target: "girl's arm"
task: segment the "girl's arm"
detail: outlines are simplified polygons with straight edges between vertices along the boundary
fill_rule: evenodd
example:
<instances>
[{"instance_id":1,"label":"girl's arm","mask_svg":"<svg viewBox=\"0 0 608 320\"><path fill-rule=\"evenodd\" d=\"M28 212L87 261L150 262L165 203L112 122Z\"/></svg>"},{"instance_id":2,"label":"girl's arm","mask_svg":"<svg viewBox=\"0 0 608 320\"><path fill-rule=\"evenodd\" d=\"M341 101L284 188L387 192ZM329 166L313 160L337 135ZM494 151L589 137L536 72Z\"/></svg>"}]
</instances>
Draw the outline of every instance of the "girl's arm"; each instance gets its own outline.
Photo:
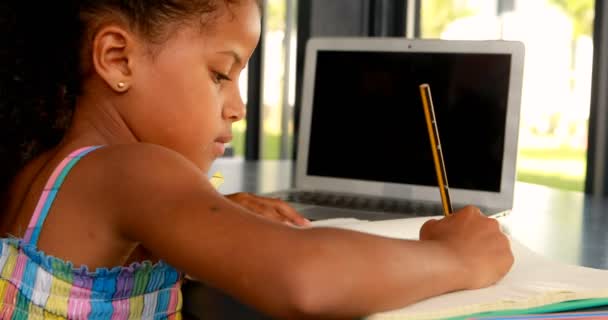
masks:
<instances>
[{"instance_id":1,"label":"girl's arm","mask_svg":"<svg viewBox=\"0 0 608 320\"><path fill-rule=\"evenodd\" d=\"M121 163L110 175L115 179L121 179L121 184L114 181L112 191L108 196L116 207L115 216L119 230L127 237L139 242L155 255L194 277L211 285L262 311L279 318L335 318L354 317L404 306L422 299L455 290L486 286L500 279L509 269L513 260L506 237L501 233L495 221L483 217L471 207L447 219L427 223L420 234L424 241L395 240L346 230L327 228L299 229L272 222L254 215L217 193L197 167L181 156L169 150L150 145L138 145L130 148L108 148L107 153L120 152Z\"/></svg>"}]
</instances>

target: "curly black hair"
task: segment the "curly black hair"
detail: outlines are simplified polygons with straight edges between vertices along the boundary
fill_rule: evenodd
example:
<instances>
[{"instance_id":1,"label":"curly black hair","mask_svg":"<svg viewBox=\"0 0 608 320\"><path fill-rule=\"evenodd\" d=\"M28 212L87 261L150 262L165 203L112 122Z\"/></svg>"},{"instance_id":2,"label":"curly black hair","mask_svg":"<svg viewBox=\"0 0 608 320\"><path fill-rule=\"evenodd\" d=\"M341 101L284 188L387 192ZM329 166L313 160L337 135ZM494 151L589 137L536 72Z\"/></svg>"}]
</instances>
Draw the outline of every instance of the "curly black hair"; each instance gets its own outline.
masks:
<instances>
[{"instance_id":1,"label":"curly black hair","mask_svg":"<svg viewBox=\"0 0 608 320\"><path fill-rule=\"evenodd\" d=\"M232 3L238 0L81 0L40 1L33 5L26 1L9 0L0 2L0 79L0 206L13 177L25 163L42 152L56 146L60 141L70 123L72 113L81 90L81 83L87 67L81 57L90 41L90 34L102 18L119 18L128 23L131 28L151 41L158 43L167 23L195 17L203 17L216 10L221 1Z\"/></svg>"}]
</instances>

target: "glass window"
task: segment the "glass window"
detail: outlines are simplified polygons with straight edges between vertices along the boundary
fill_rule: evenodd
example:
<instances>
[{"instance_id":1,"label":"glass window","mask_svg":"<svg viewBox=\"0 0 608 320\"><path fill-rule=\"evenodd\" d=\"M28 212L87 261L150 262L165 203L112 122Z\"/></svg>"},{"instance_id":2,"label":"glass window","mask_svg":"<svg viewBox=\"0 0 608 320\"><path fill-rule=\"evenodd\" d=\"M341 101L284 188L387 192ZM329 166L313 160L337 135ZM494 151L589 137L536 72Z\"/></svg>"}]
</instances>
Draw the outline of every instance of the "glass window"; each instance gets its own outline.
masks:
<instances>
[{"instance_id":1,"label":"glass window","mask_svg":"<svg viewBox=\"0 0 608 320\"><path fill-rule=\"evenodd\" d=\"M262 77L263 81L262 98L260 148L260 159L289 159L293 149L293 117L295 98L295 83L296 39L295 9L297 5L296 0L265 0L264 5L264 23L263 48ZM235 157L244 157L245 150L246 120L237 122L233 126L233 134L234 138L231 145ZM248 70L244 69L239 80L239 85L243 102L247 104L247 96Z\"/></svg>"},{"instance_id":2,"label":"glass window","mask_svg":"<svg viewBox=\"0 0 608 320\"><path fill-rule=\"evenodd\" d=\"M594 0L421 0L421 37L428 38L471 40L498 39L523 41L526 48L525 69L522 96L517 173L518 180L572 190L583 190L586 167L586 154L591 85L593 50L592 34L594 14Z\"/></svg>"},{"instance_id":3,"label":"glass window","mask_svg":"<svg viewBox=\"0 0 608 320\"><path fill-rule=\"evenodd\" d=\"M228 156L243 158L245 153L244 149L245 147L246 121L246 118L233 124L232 130L233 136L233 140L230 145L232 151L231 155L228 151L227 157ZM242 101L246 104L248 99L247 98L248 93L247 89L248 75L248 70L246 67L241 73L239 80L239 85Z\"/></svg>"},{"instance_id":4,"label":"glass window","mask_svg":"<svg viewBox=\"0 0 608 320\"><path fill-rule=\"evenodd\" d=\"M297 4L296 0L267 0L265 8L265 27L263 61L263 101L261 113L262 128L261 141L261 159L286 159L290 158L292 151L294 96L295 87L296 37L295 9Z\"/></svg>"}]
</instances>

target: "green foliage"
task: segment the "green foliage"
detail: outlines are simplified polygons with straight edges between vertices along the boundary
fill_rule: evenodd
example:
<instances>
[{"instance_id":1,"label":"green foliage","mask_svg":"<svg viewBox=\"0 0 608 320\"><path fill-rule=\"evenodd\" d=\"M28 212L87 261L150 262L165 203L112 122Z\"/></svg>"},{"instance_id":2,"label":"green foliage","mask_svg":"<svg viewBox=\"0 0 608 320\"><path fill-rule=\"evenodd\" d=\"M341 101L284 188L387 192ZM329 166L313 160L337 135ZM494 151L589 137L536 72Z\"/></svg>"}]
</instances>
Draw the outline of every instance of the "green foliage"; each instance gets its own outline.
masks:
<instances>
[{"instance_id":1,"label":"green foliage","mask_svg":"<svg viewBox=\"0 0 608 320\"><path fill-rule=\"evenodd\" d=\"M594 8L595 0L549 0L550 3L555 5L564 11L573 21L574 32L573 36L576 40L577 36L584 35L591 36L593 32L594 13L595 9Z\"/></svg>"},{"instance_id":2,"label":"green foliage","mask_svg":"<svg viewBox=\"0 0 608 320\"><path fill-rule=\"evenodd\" d=\"M517 180L530 183L549 186L555 188L573 191L584 191L585 179L584 170L579 170L586 167L586 151L582 149L565 146L554 148L523 148L519 150L517 174Z\"/></svg>"},{"instance_id":3,"label":"green foliage","mask_svg":"<svg viewBox=\"0 0 608 320\"><path fill-rule=\"evenodd\" d=\"M281 135L275 134L264 133L261 137L261 159L266 160L276 160L281 158L280 153L281 139ZM243 157L245 153L245 133L242 129L238 128L233 128L233 140L231 145L234 149L234 155L239 157ZM289 139L292 140L293 136L290 135Z\"/></svg>"},{"instance_id":4,"label":"green foliage","mask_svg":"<svg viewBox=\"0 0 608 320\"><path fill-rule=\"evenodd\" d=\"M267 0L266 3L266 18L265 16L267 22L266 27L268 31L285 30L286 1L291 1L289 0Z\"/></svg>"},{"instance_id":5,"label":"green foliage","mask_svg":"<svg viewBox=\"0 0 608 320\"><path fill-rule=\"evenodd\" d=\"M234 149L234 155L237 156L244 156L245 152L244 153L245 143L245 131L239 128L233 128L233 139L231 143L231 145Z\"/></svg>"},{"instance_id":6,"label":"green foliage","mask_svg":"<svg viewBox=\"0 0 608 320\"><path fill-rule=\"evenodd\" d=\"M476 12L465 7L459 6L452 1L442 0L424 0L422 3L421 14L422 18L421 29L422 36L426 38L439 38L441 34L448 24L458 19L474 15Z\"/></svg>"},{"instance_id":7,"label":"green foliage","mask_svg":"<svg viewBox=\"0 0 608 320\"><path fill-rule=\"evenodd\" d=\"M572 177L556 175L545 175L541 173L537 172L519 171L517 174L517 180L519 181L536 184L548 186L554 188L571 191L584 191L585 186L585 182L584 177Z\"/></svg>"}]
</instances>

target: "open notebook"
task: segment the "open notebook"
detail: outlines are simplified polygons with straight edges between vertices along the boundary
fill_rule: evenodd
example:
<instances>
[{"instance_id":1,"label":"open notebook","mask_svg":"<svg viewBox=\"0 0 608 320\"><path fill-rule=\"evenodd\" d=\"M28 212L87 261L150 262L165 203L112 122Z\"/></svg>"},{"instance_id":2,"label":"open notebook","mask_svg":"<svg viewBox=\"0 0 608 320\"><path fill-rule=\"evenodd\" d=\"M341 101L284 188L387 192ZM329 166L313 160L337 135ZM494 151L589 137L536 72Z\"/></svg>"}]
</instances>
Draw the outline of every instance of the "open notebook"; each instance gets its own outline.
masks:
<instances>
[{"instance_id":1,"label":"open notebook","mask_svg":"<svg viewBox=\"0 0 608 320\"><path fill-rule=\"evenodd\" d=\"M593 269L554 262L533 252L512 238L511 243L516 262L509 273L497 284L488 288L450 293L425 300L401 309L372 315L368 319L463 319L483 315L504 315L554 312L604 305L608 305L608 270ZM420 228L429 217L414 218L368 222L354 219L335 219L315 222L314 226L331 226L396 238L417 239Z\"/></svg>"}]
</instances>

